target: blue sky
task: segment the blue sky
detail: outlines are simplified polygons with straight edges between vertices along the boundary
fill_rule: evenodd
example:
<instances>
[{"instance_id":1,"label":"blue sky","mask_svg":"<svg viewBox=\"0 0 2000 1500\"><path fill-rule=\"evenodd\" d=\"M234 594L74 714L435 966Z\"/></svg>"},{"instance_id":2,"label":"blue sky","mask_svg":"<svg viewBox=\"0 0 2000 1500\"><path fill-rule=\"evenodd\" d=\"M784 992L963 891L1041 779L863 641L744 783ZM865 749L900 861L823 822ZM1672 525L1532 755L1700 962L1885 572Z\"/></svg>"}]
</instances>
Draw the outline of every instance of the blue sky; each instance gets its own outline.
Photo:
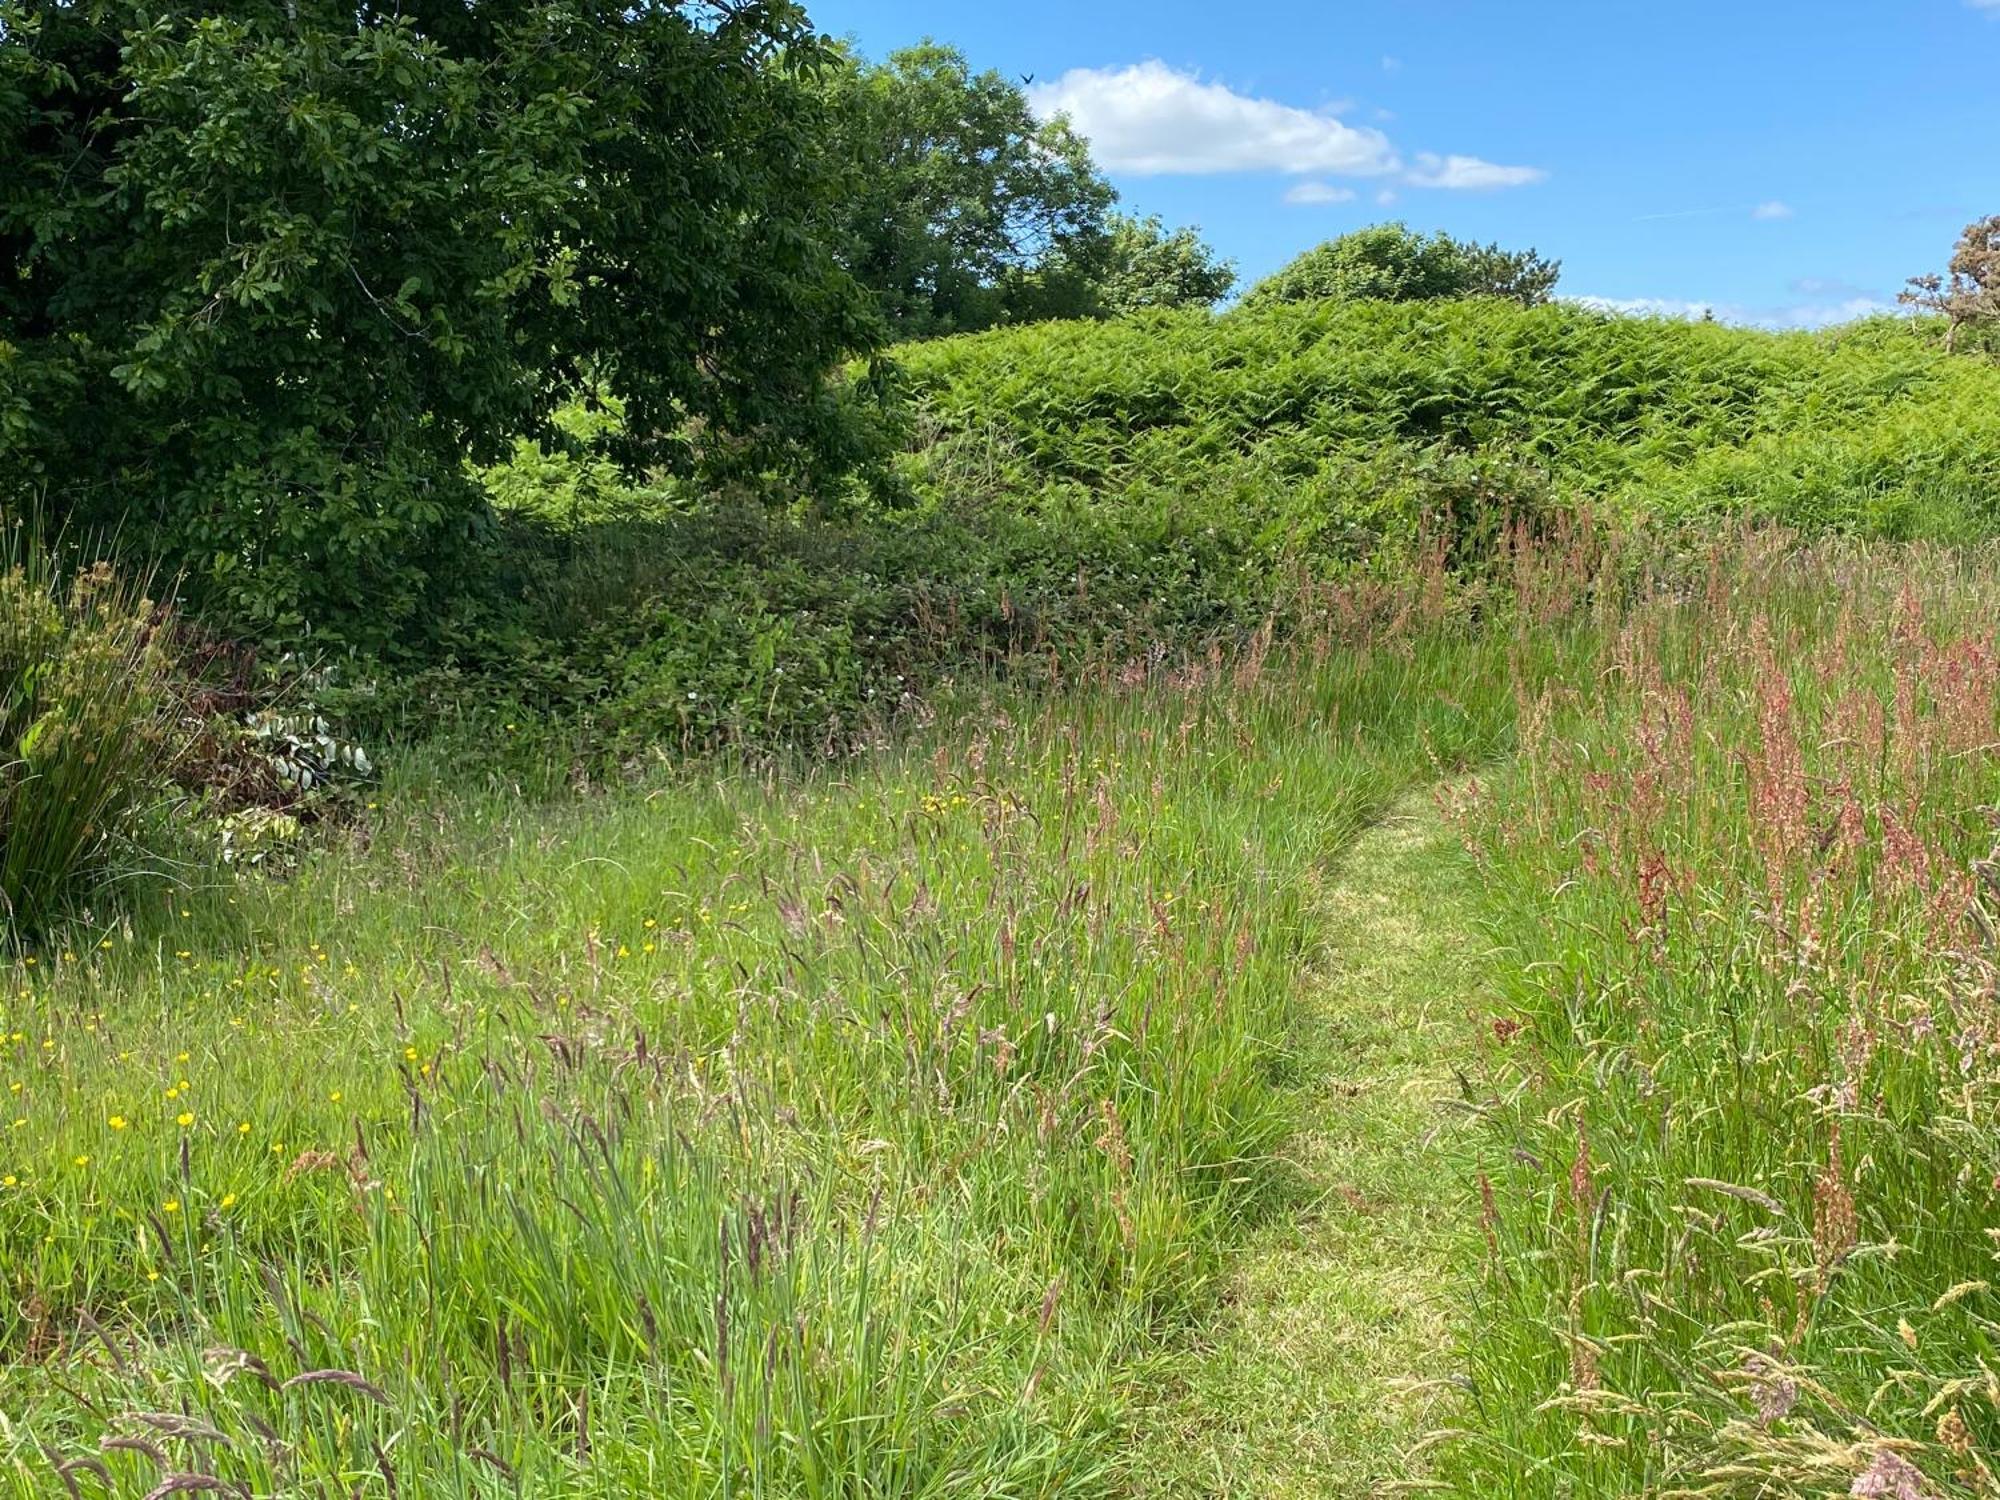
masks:
<instances>
[{"instance_id":1,"label":"blue sky","mask_svg":"<svg viewBox=\"0 0 2000 1500\"><path fill-rule=\"evenodd\" d=\"M2000 0L1889 0L1804 4L1799 0L1507 3L1503 0L1267 0L1234 6L1174 0L1021 0L976 4L912 0L808 0L815 23L875 56L929 36L961 46L975 65L1032 77L1038 107L1066 108L1090 137L1129 209L1196 224L1252 280L1318 240L1385 217L1550 254L1563 260L1562 293L1675 309L1709 306L1733 320L1818 323L1891 302L1906 276L1940 267L1967 221L2000 210Z\"/></svg>"}]
</instances>

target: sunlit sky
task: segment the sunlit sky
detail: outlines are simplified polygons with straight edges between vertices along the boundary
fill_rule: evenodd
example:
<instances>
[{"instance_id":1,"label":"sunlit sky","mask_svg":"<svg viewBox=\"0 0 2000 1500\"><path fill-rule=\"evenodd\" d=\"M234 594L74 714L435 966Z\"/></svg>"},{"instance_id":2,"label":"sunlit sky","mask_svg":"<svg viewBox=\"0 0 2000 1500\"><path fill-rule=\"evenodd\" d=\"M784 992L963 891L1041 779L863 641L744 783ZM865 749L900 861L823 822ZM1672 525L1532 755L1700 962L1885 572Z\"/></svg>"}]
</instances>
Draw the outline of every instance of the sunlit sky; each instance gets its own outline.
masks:
<instances>
[{"instance_id":1,"label":"sunlit sky","mask_svg":"<svg viewBox=\"0 0 2000 1500\"><path fill-rule=\"evenodd\" d=\"M1257 0L1241 5L1145 0L808 0L816 24L877 56L928 37L961 46L975 66L1026 79L1038 109L1064 109L1088 137L1129 209L1195 225L1252 280L1318 240L1383 218L1538 250L1563 260L1562 293L1768 323L1820 323L1891 304L1906 276L1941 267L1965 222L2000 209L2000 0L1888 0L1842 3L1435 0Z\"/></svg>"}]
</instances>

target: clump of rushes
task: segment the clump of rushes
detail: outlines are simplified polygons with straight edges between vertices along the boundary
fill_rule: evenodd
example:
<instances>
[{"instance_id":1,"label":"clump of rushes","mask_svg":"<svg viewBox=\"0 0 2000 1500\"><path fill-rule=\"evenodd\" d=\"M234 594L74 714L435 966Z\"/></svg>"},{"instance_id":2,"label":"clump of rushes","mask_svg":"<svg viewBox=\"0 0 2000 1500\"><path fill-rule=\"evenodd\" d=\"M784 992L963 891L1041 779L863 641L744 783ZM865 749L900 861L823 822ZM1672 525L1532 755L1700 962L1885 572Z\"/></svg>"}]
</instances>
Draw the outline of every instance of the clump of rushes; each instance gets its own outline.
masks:
<instances>
[{"instance_id":1,"label":"clump of rushes","mask_svg":"<svg viewBox=\"0 0 2000 1500\"><path fill-rule=\"evenodd\" d=\"M95 886L130 869L136 857L130 838L135 818L160 787L169 676L156 605L143 588L101 561L71 572L22 523L0 520L0 933L38 933Z\"/></svg>"},{"instance_id":2,"label":"clump of rushes","mask_svg":"<svg viewBox=\"0 0 2000 1500\"><path fill-rule=\"evenodd\" d=\"M1493 1027L1496 1083L1483 1160L1490 1255L1467 1357L1474 1390L1439 1461L1465 1492L1500 1494L1994 1495L2000 1443L2000 1265L2000 1006L1996 1006L1996 700L2000 698L2000 577L1989 554L1823 544L1799 554L1774 545L1735 549L1632 611L1598 642L1589 675L1523 699L1519 760L1460 808L1506 952L1505 1012Z\"/></svg>"}]
</instances>

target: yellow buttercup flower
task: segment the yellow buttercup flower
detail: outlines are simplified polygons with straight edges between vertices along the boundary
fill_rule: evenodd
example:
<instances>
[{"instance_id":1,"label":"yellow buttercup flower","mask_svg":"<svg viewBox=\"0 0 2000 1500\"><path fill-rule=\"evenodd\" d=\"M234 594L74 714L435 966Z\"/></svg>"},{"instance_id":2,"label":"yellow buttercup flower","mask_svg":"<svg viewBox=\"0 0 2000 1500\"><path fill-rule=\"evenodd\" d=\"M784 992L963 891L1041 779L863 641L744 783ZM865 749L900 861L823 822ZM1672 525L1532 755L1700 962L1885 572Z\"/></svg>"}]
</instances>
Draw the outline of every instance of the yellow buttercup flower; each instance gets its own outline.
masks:
<instances>
[{"instance_id":1,"label":"yellow buttercup flower","mask_svg":"<svg viewBox=\"0 0 2000 1500\"><path fill-rule=\"evenodd\" d=\"M237 1201L237 1195L232 1192L224 1195L220 1202L220 1207L225 1210L234 1206Z\"/></svg>"},{"instance_id":2,"label":"yellow buttercup flower","mask_svg":"<svg viewBox=\"0 0 2000 1500\"><path fill-rule=\"evenodd\" d=\"M115 1131L125 1129L128 1122L122 1115L112 1115L108 1121L109 1127Z\"/></svg>"},{"instance_id":3,"label":"yellow buttercup flower","mask_svg":"<svg viewBox=\"0 0 2000 1500\"><path fill-rule=\"evenodd\" d=\"M178 1199L167 1199L162 1205L163 1212L170 1214L177 1213L181 1207Z\"/></svg>"},{"instance_id":4,"label":"yellow buttercup flower","mask_svg":"<svg viewBox=\"0 0 2000 1500\"><path fill-rule=\"evenodd\" d=\"M191 1126L194 1122L196 1117L192 1111L183 1111L177 1118L177 1124L184 1128Z\"/></svg>"}]
</instances>

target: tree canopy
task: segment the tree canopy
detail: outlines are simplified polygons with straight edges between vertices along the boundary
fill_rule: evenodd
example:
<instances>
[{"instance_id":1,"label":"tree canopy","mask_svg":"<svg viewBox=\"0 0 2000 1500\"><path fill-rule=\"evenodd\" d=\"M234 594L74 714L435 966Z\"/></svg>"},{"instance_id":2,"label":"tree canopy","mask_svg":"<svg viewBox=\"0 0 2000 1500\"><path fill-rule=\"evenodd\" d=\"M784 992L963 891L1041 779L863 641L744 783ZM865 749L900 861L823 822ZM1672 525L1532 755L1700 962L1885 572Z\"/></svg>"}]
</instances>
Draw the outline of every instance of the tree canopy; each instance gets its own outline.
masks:
<instances>
[{"instance_id":1,"label":"tree canopy","mask_svg":"<svg viewBox=\"0 0 2000 1500\"><path fill-rule=\"evenodd\" d=\"M1912 278L1898 300L1946 318L1946 348L1953 348L1966 328L1990 332L2000 326L2000 214L1969 223L1956 245L1944 275L1934 273Z\"/></svg>"},{"instance_id":2,"label":"tree canopy","mask_svg":"<svg viewBox=\"0 0 2000 1500\"><path fill-rule=\"evenodd\" d=\"M684 470L705 456L800 469L841 459L841 432L822 377L831 363L877 338L870 306L816 234L834 185L822 169L826 100L810 83L831 58L790 0L400 0L233 0L195 7L114 0L0 3L0 261L0 463L15 494L35 491L57 520L142 534L148 552L182 568L201 599L269 638L296 639L321 628L371 647L437 622L434 594L483 511L466 463L496 456L579 390L608 390L623 404L622 454L630 463Z\"/></svg>"},{"instance_id":3,"label":"tree canopy","mask_svg":"<svg viewBox=\"0 0 2000 1500\"><path fill-rule=\"evenodd\" d=\"M1189 228L1168 231L1158 220L1113 213L1116 194L1091 159L1087 143L1061 118L1039 121L1020 85L994 71L975 72L958 49L927 42L873 64L852 56L825 76L846 184L836 203L828 234L843 264L875 296L885 324L898 337L923 337L1046 318L1110 316L1144 307L1210 304L1228 292L1235 275Z\"/></svg>"},{"instance_id":4,"label":"tree canopy","mask_svg":"<svg viewBox=\"0 0 2000 1500\"><path fill-rule=\"evenodd\" d=\"M848 182L831 221L831 238L844 265L875 295L888 328L903 337L964 331L1035 315L1076 296L1075 289L1049 285L1088 257L1088 247L1104 235L1104 219L1116 196L1090 159L1087 144L1063 121L1038 122L1021 88L996 72L974 73L959 50L927 42L872 64L851 56L825 75Z\"/></svg>"},{"instance_id":5,"label":"tree canopy","mask_svg":"<svg viewBox=\"0 0 2000 1500\"><path fill-rule=\"evenodd\" d=\"M1319 300L1365 300L1407 301L1495 295L1532 306L1546 301L1559 275L1560 265L1530 250L1516 252L1456 239L1440 231L1425 237L1397 221L1353 231L1309 250L1254 286L1245 298L1246 305Z\"/></svg>"}]
</instances>

